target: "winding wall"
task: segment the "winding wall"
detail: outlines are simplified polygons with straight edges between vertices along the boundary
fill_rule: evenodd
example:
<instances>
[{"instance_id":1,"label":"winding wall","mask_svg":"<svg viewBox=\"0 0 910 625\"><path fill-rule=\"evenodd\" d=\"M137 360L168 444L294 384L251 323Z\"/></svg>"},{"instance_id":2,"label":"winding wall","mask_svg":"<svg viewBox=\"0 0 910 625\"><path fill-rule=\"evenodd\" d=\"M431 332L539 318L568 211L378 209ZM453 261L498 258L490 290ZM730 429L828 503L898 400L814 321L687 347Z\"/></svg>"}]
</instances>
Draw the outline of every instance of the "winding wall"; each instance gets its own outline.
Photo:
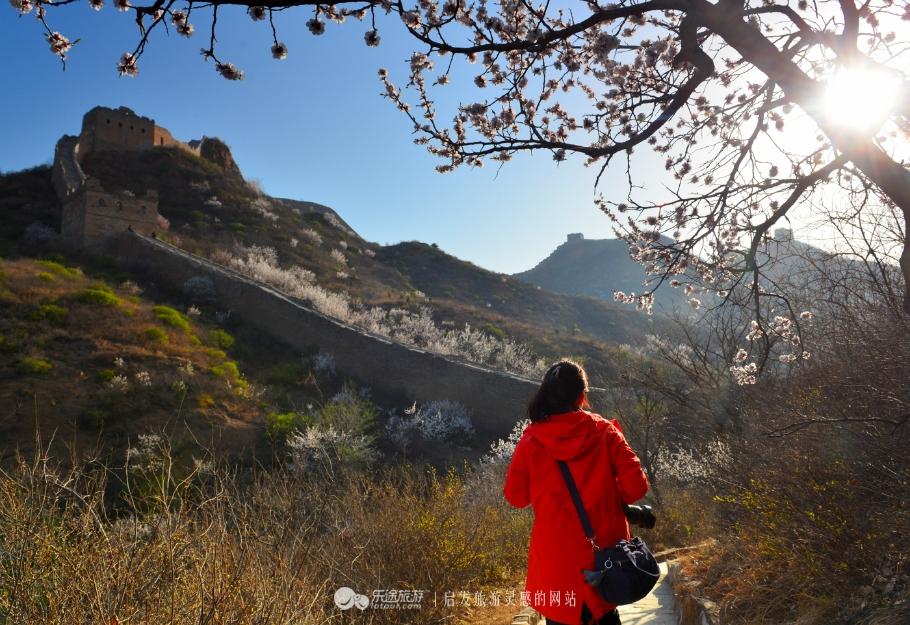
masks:
<instances>
[{"instance_id":1,"label":"winding wall","mask_svg":"<svg viewBox=\"0 0 910 625\"><path fill-rule=\"evenodd\" d=\"M370 334L330 318L308 307L299 301L269 286L250 279L230 269L162 242L133 233L123 233L116 242L115 252L120 263L162 282L178 286L194 276L206 276L215 283L217 303L241 318L244 323L273 338L303 351L311 350L315 347L334 356L338 372L368 385L379 397L406 404L448 399L462 403L471 411L478 436L486 441L507 435L519 419L523 418L525 405L538 385L535 381L465 363L393 342L383 337Z\"/></svg>"}]
</instances>

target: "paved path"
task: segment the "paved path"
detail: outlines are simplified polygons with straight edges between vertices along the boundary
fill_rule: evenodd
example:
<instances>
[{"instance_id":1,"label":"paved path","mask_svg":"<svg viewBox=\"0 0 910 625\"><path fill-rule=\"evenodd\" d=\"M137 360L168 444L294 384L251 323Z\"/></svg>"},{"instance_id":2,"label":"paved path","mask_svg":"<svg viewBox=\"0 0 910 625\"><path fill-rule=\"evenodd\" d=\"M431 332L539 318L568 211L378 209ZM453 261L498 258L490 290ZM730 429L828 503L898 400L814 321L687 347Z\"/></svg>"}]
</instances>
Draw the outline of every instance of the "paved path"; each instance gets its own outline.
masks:
<instances>
[{"instance_id":1,"label":"paved path","mask_svg":"<svg viewBox=\"0 0 910 625\"><path fill-rule=\"evenodd\" d=\"M678 625L678 616L674 608L674 596L673 589L667 577L668 568L666 563L660 563L661 576L656 586L649 595L635 604L619 607L622 625Z\"/></svg>"},{"instance_id":2,"label":"paved path","mask_svg":"<svg viewBox=\"0 0 910 625\"><path fill-rule=\"evenodd\" d=\"M649 595L642 600L634 604L620 607L621 621L623 625L677 625L679 617L674 609L674 595L672 587L667 577L668 569L666 562L660 564L661 575L656 586ZM542 617L536 625L545 625L546 620Z\"/></svg>"}]
</instances>

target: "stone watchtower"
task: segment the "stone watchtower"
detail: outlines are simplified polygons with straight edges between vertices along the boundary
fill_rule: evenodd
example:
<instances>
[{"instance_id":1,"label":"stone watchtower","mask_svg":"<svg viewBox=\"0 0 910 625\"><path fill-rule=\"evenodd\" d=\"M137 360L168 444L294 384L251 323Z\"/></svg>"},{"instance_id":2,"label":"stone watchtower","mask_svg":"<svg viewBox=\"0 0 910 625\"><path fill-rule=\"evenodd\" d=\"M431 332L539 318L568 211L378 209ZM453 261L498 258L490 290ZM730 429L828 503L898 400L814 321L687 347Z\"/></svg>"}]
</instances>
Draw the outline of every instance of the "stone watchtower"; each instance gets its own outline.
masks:
<instances>
[{"instance_id":1,"label":"stone watchtower","mask_svg":"<svg viewBox=\"0 0 910 625\"><path fill-rule=\"evenodd\" d=\"M79 139L80 152L82 156L93 151L111 149L126 150L135 150L150 149L153 145L155 125L153 120L135 114L131 109L124 107L113 109L102 107L95 107L85 114Z\"/></svg>"},{"instance_id":2,"label":"stone watchtower","mask_svg":"<svg viewBox=\"0 0 910 625\"><path fill-rule=\"evenodd\" d=\"M126 190L104 188L99 180L85 175L80 165L88 153L101 150L138 151L162 147L177 147L193 151L189 146L174 139L166 129L156 126L152 119L140 116L124 106L114 109L96 106L84 116L80 136L63 136L57 143L52 176L55 190L62 204L61 232L65 240L80 247L94 246L130 228L137 232L147 235L167 227L167 222L158 213L158 194L151 189L141 198Z\"/></svg>"},{"instance_id":3,"label":"stone watchtower","mask_svg":"<svg viewBox=\"0 0 910 625\"><path fill-rule=\"evenodd\" d=\"M85 246L89 246L100 243L131 228L137 232L148 235L162 228L165 222L160 219L158 211L158 196L156 190L150 190L142 197L137 197L128 192L109 192L103 188L97 179L88 176L79 194L64 203L61 224L61 233L66 240Z\"/></svg>"},{"instance_id":4,"label":"stone watchtower","mask_svg":"<svg viewBox=\"0 0 910 625\"><path fill-rule=\"evenodd\" d=\"M583 241L584 237L583 233L572 233L567 235L567 243L570 244Z\"/></svg>"}]
</instances>

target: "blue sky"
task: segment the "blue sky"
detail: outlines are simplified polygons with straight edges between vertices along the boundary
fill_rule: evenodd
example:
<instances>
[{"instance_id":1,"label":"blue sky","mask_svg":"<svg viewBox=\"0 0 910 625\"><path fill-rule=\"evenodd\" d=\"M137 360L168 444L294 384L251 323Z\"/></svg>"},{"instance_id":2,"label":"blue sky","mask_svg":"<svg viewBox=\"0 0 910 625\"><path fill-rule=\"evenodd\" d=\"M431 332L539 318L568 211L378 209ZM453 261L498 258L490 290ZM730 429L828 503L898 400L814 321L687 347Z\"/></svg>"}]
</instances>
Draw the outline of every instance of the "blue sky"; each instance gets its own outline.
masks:
<instances>
[{"instance_id":1,"label":"blue sky","mask_svg":"<svg viewBox=\"0 0 910 625\"><path fill-rule=\"evenodd\" d=\"M31 15L21 18L5 3L0 12L0 40L5 50L2 77L4 96L0 102L0 170L10 171L49 161L58 136L79 131L82 114L95 105L127 106L169 128L176 137L187 140L205 135L222 137L229 145L245 176L259 180L270 195L315 201L334 207L363 237L382 244L414 239L436 243L444 250L489 269L510 273L531 268L573 232L583 232L588 239L613 237L607 218L593 207L595 170L584 167L580 158L557 165L546 152L517 157L498 171L492 166L440 175L433 168L440 162L412 141L410 122L383 97L376 69L386 66L399 85L406 83L407 59L415 48L399 23L388 19L379 23L382 44L376 49L363 45L366 23L327 24L327 34L315 38L304 27L308 12L294 9L276 17L280 36L289 45L289 58L279 62L270 56L271 37L267 23L251 21L242 8L227 7L219 14L219 56L245 70L244 81L225 81L197 52L208 42L208 26L202 15L193 20L198 32L190 39L158 31L141 60L138 78L120 78L114 68L122 52L133 49L138 38L129 13L119 13L109 2L98 14L82 3L48 11L52 26L71 39L82 38L70 53L65 73L48 47L39 24ZM461 72L462 79L445 88L443 100L449 105L478 98L469 82L474 74ZM623 161L601 181L601 192L618 197L625 191Z\"/></svg>"}]
</instances>

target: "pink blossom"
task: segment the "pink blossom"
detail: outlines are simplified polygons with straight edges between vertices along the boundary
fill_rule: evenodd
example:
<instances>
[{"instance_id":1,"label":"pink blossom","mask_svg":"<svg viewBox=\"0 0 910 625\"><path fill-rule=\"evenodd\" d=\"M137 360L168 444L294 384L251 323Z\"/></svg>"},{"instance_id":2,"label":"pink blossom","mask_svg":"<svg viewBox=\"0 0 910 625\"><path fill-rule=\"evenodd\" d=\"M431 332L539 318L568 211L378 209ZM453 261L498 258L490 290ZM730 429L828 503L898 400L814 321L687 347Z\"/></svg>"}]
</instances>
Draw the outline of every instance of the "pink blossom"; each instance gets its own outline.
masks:
<instances>
[{"instance_id":1,"label":"pink blossom","mask_svg":"<svg viewBox=\"0 0 910 625\"><path fill-rule=\"evenodd\" d=\"M56 54L65 60L66 54L73 45L65 36L58 32L53 32L46 36L52 53Z\"/></svg>"},{"instance_id":2,"label":"pink blossom","mask_svg":"<svg viewBox=\"0 0 910 625\"><path fill-rule=\"evenodd\" d=\"M225 78L229 80L243 80L243 71L239 69L232 63L217 63L216 70Z\"/></svg>"},{"instance_id":3,"label":"pink blossom","mask_svg":"<svg viewBox=\"0 0 910 625\"><path fill-rule=\"evenodd\" d=\"M283 43L279 42L274 44L271 48L271 52L274 59L278 60L282 60L286 58L288 53L287 46Z\"/></svg>"},{"instance_id":4,"label":"pink blossom","mask_svg":"<svg viewBox=\"0 0 910 625\"><path fill-rule=\"evenodd\" d=\"M325 31L325 23L318 19L314 17L306 22L307 27L313 35L322 35Z\"/></svg>"},{"instance_id":5,"label":"pink blossom","mask_svg":"<svg viewBox=\"0 0 910 625\"><path fill-rule=\"evenodd\" d=\"M367 31L364 35L364 40L366 44L371 47L377 47L380 42L380 37L377 30L375 28Z\"/></svg>"},{"instance_id":6,"label":"pink blossom","mask_svg":"<svg viewBox=\"0 0 910 625\"><path fill-rule=\"evenodd\" d=\"M30 13L34 6L30 0L10 0L11 6L24 15Z\"/></svg>"},{"instance_id":7,"label":"pink blossom","mask_svg":"<svg viewBox=\"0 0 910 625\"><path fill-rule=\"evenodd\" d=\"M121 76L126 75L134 78L139 72L133 53L124 53L118 63L118 71Z\"/></svg>"},{"instance_id":8,"label":"pink blossom","mask_svg":"<svg viewBox=\"0 0 910 625\"><path fill-rule=\"evenodd\" d=\"M415 11L409 11L401 14L401 18L404 22L408 28L416 29L420 25L420 21L419 14Z\"/></svg>"}]
</instances>

